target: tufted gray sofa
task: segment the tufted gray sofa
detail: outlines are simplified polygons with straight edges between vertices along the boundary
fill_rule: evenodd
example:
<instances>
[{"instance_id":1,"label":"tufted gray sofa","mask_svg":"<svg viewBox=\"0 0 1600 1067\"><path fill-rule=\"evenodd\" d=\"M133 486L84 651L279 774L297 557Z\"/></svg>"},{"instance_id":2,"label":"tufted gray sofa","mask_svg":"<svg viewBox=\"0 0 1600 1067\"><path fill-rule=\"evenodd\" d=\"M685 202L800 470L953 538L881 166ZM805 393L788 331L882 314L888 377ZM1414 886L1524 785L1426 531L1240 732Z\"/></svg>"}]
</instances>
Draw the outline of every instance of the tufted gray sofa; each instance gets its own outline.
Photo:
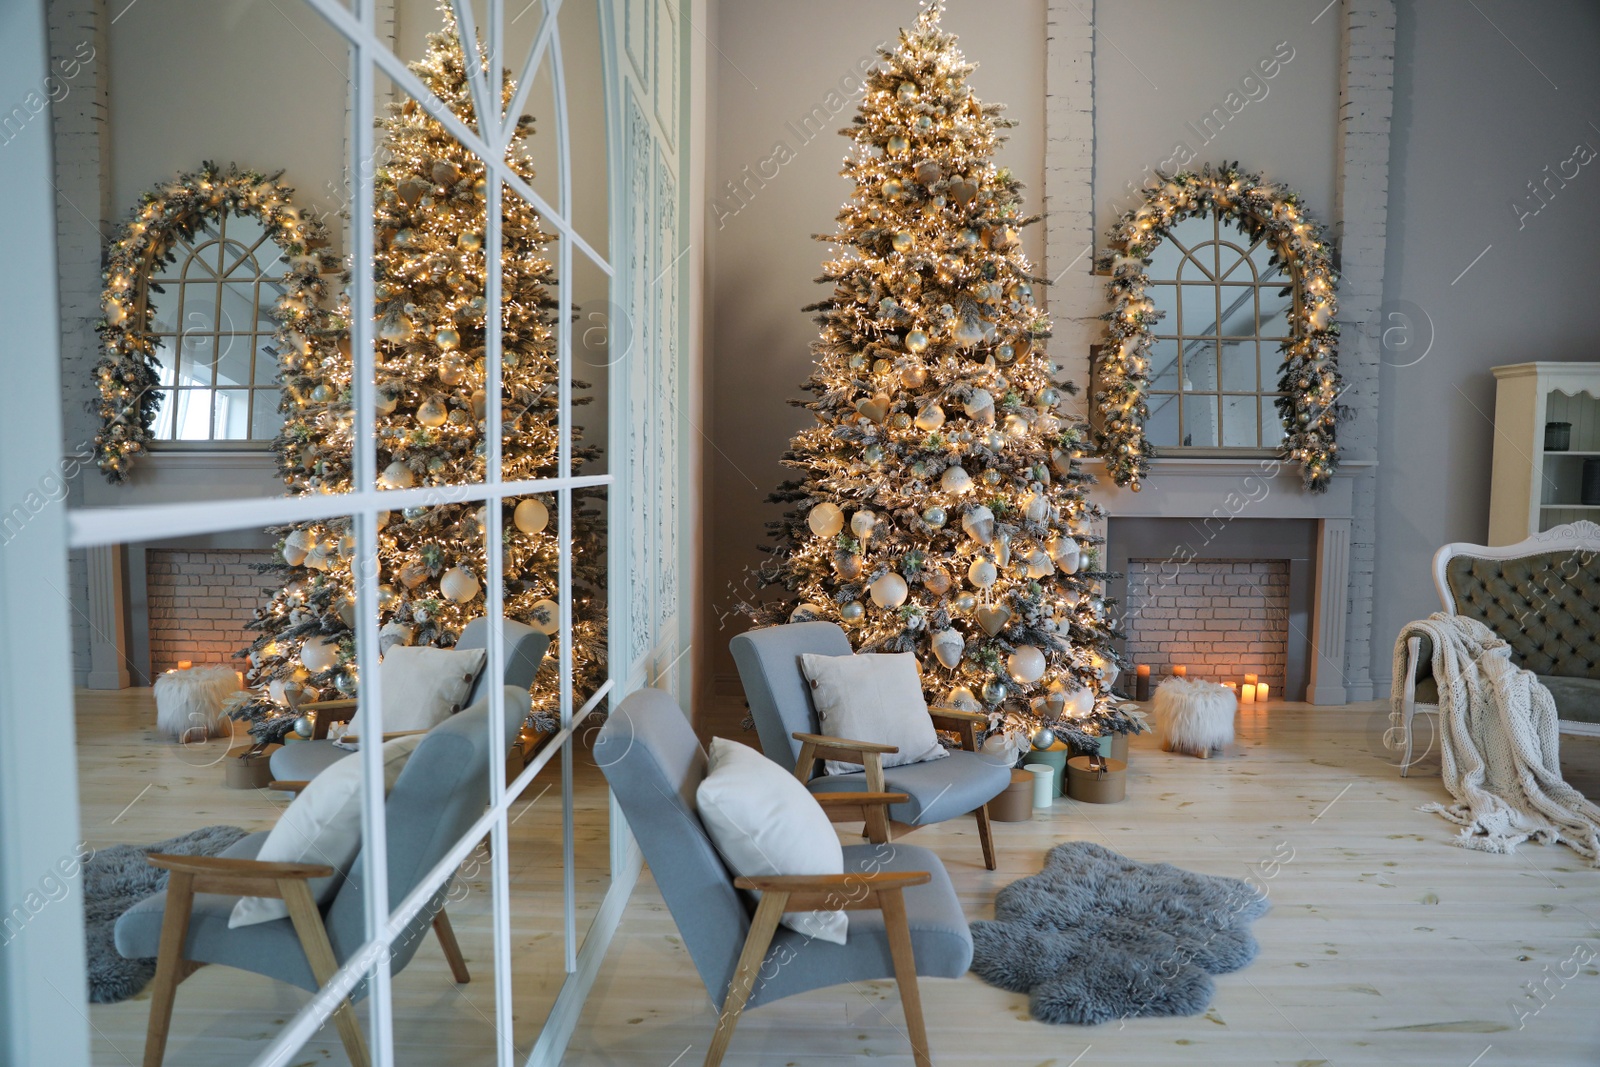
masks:
<instances>
[{"instance_id":1,"label":"tufted gray sofa","mask_svg":"<svg viewBox=\"0 0 1600 1067\"><path fill-rule=\"evenodd\" d=\"M1600 525L1583 522L1557 528L1510 546L1491 547L1460 543L1445 545L1434 557L1434 581L1446 611L1480 620L1511 646L1513 662L1537 675L1553 696L1563 732L1600 736ZM1438 688L1431 669L1433 649L1427 639L1414 637L1410 641L1408 704L1437 706ZM1415 708L1407 705L1401 710L1407 724Z\"/></svg>"}]
</instances>

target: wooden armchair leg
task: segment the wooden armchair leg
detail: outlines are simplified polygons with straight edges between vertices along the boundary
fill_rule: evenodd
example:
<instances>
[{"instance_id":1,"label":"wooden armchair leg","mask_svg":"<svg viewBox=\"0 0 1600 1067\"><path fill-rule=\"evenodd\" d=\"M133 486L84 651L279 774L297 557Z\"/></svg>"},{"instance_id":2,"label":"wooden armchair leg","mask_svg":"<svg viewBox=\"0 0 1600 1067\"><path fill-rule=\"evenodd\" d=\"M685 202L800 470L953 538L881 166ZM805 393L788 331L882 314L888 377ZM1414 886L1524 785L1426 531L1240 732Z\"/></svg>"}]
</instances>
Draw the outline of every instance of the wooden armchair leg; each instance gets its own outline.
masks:
<instances>
[{"instance_id":1,"label":"wooden armchair leg","mask_svg":"<svg viewBox=\"0 0 1600 1067\"><path fill-rule=\"evenodd\" d=\"M911 938L902 889L880 889L879 896L887 934L916 1067L931 1067L932 1061L929 1053Z\"/></svg>"},{"instance_id":2,"label":"wooden armchair leg","mask_svg":"<svg viewBox=\"0 0 1600 1067\"><path fill-rule=\"evenodd\" d=\"M704 1067L719 1067L729 1045L739 1018L747 1003L790 894L776 891L763 893L729 987L713 1038L704 1061Z\"/></svg>"},{"instance_id":3,"label":"wooden armchair leg","mask_svg":"<svg viewBox=\"0 0 1600 1067\"><path fill-rule=\"evenodd\" d=\"M433 930L437 936L456 983L465 984L470 981L470 976L450 921L446 912L442 906L432 920Z\"/></svg>"},{"instance_id":4,"label":"wooden armchair leg","mask_svg":"<svg viewBox=\"0 0 1600 1067\"><path fill-rule=\"evenodd\" d=\"M997 869L997 862L992 833L992 824L986 803L974 811L977 821L981 845L986 869L992 871Z\"/></svg>"},{"instance_id":5,"label":"wooden armchair leg","mask_svg":"<svg viewBox=\"0 0 1600 1067\"><path fill-rule=\"evenodd\" d=\"M315 978L320 986L326 985L338 968L320 913L306 883L302 880L280 879L278 883L291 919ZM353 1067L369 1067L369 1056L359 1022L349 999L345 998L333 1013L335 1023Z\"/></svg>"},{"instance_id":6,"label":"wooden armchair leg","mask_svg":"<svg viewBox=\"0 0 1600 1067\"><path fill-rule=\"evenodd\" d=\"M144 1057L144 1067L161 1067L169 1032L176 988L191 969L184 967L183 951L193 905L193 875L186 872L172 872L169 877L166 902L158 950L157 970L154 978Z\"/></svg>"}]
</instances>

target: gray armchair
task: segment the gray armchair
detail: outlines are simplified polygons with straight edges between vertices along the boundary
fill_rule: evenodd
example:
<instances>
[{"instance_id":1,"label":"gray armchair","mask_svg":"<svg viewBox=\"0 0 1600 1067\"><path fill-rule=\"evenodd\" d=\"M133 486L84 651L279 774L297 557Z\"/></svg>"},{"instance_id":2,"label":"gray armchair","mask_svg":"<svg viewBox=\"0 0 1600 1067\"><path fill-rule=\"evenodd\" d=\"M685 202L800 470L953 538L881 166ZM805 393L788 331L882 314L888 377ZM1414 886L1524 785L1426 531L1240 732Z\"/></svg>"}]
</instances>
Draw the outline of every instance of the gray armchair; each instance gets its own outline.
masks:
<instances>
[{"instance_id":1,"label":"gray armchair","mask_svg":"<svg viewBox=\"0 0 1600 1067\"><path fill-rule=\"evenodd\" d=\"M326 739L329 724L336 721L347 721L356 713L356 699L338 699L302 705L301 710L316 712L317 720L312 740L291 742L272 754L268 763L274 780L285 782L307 782L330 765L351 754L351 750ZM505 667L503 685L532 690L534 677L549 646L549 636L521 623L506 619L504 635ZM469 650L486 648L488 639L487 618L477 618L466 624L454 649ZM484 699L487 684L485 671L478 676L464 706L470 706Z\"/></svg>"},{"instance_id":2,"label":"gray armchair","mask_svg":"<svg viewBox=\"0 0 1600 1067\"><path fill-rule=\"evenodd\" d=\"M668 693L646 687L625 697L599 734L594 751L720 1016L705 1062L706 1067L719 1065L742 1011L814 988L896 977L917 1067L930 1065L916 976L958 978L968 970L973 952L971 934L950 880L937 856L927 849L885 843L844 846L845 875L735 878L723 864L697 813L696 789L707 773L707 758L683 712ZM782 911L842 907L852 910L846 945L817 941L777 924ZM836 821L863 818L861 808L881 808L901 796L859 793L817 798ZM760 891L759 907L743 891ZM869 825L883 825L868 814Z\"/></svg>"},{"instance_id":3,"label":"gray armchair","mask_svg":"<svg viewBox=\"0 0 1600 1067\"><path fill-rule=\"evenodd\" d=\"M888 809L894 829L901 832L971 814L977 821L985 865L990 871L997 868L987 803L1010 785L1012 765L986 756L977 750L976 729L987 726L986 715L937 706L929 709L936 728L958 732L963 748L940 760L883 768L880 757L894 747L822 735L800 663L801 654L850 655L853 650L844 632L832 622L808 622L765 627L733 637L731 646L765 756L795 769L795 774L815 795L861 790L903 793L908 798ZM813 777L816 760L824 758L863 765L863 772Z\"/></svg>"},{"instance_id":4,"label":"gray armchair","mask_svg":"<svg viewBox=\"0 0 1600 1067\"><path fill-rule=\"evenodd\" d=\"M206 964L220 964L272 977L314 992L367 940L361 856L357 857L327 908L316 907L305 881L334 873L327 865L260 862L254 859L268 834L256 832L215 857L150 856L150 863L170 871L168 888L137 903L115 923L115 947L124 958L158 958L144 1060L145 1067L161 1067L177 985ZM489 707L486 698L430 730L405 765L386 801L389 906L397 907L481 815L489 799ZM459 983L469 977L442 906L448 883L393 944L389 959L391 973L397 973L408 963L431 924ZM290 917L233 929L227 924L237 899L244 895L279 895L288 905ZM367 1067L367 1049L351 1004L347 999L333 1015L352 1065ZM515 740L531 698L525 690L507 686L502 728L507 747ZM357 1000L366 993L364 982L352 994Z\"/></svg>"}]
</instances>

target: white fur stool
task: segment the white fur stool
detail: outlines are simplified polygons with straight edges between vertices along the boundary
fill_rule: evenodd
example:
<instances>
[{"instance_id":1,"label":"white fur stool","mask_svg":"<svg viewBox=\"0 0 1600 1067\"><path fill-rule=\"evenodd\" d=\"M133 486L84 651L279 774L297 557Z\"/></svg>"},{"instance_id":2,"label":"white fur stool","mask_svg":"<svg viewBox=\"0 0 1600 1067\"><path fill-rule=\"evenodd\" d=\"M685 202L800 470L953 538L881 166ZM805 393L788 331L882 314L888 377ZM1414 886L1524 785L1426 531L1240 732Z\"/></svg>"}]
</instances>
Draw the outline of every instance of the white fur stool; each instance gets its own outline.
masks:
<instances>
[{"instance_id":1,"label":"white fur stool","mask_svg":"<svg viewBox=\"0 0 1600 1067\"><path fill-rule=\"evenodd\" d=\"M225 666L212 665L165 672L156 678L153 686L157 707L158 728L168 736L185 742L223 735L231 731L231 724L224 721L223 710L225 701L239 690L239 680L234 670Z\"/></svg>"},{"instance_id":2,"label":"white fur stool","mask_svg":"<svg viewBox=\"0 0 1600 1067\"><path fill-rule=\"evenodd\" d=\"M1163 750L1181 752L1207 758L1212 750L1234 741L1234 720L1238 705L1236 695L1224 686L1201 680L1173 677L1162 682L1154 694L1154 714Z\"/></svg>"}]
</instances>

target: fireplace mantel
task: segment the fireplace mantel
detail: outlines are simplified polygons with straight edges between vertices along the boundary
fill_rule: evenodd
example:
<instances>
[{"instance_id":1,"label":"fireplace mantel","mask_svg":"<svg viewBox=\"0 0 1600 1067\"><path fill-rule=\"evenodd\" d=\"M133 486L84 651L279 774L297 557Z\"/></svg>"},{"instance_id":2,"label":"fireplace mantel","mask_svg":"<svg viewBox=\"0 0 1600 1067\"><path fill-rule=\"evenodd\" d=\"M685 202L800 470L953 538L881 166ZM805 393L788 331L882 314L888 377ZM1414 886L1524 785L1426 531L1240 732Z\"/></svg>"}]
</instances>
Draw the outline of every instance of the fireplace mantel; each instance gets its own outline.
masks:
<instances>
[{"instance_id":1,"label":"fireplace mantel","mask_svg":"<svg viewBox=\"0 0 1600 1067\"><path fill-rule=\"evenodd\" d=\"M1297 466L1270 458L1184 457L1156 458L1139 494L1102 480L1093 493L1112 521L1108 526L1105 562L1111 571L1128 558L1130 545L1118 546L1118 536L1140 543L1139 552L1147 552L1152 537L1164 537L1171 545L1173 565L1217 557L1238 519L1255 528L1261 520L1314 520L1316 533L1310 585L1309 626L1310 663L1304 699L1318 705L1345 704L1348 698L1344 682L1346 621L1349 609L1350 539L1355 477L1376 465L1373 461L1344 461L1326 493L1314 494L1304 489ZM1137 523L1152 519L1151 530L1139 532Z\"/></svg>"}]
</instances>

